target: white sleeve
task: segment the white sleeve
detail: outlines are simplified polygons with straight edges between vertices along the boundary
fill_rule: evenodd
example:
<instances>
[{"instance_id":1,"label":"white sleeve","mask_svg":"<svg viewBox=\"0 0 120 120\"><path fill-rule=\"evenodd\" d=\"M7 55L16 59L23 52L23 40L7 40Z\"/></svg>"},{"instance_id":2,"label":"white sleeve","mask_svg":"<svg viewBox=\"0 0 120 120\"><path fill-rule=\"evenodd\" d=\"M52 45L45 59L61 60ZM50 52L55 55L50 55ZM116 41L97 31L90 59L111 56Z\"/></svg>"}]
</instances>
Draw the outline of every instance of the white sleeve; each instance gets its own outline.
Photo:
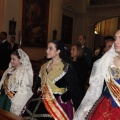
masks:
<instances>
[{"instance_id":1,"label":"white sleeve","mask_svg":"<svg viewBox=\"0 0 120 120\"><path fill-rule=\"evenodd\" d=\"M1 79L0 82L0 90L2 86L7 74L8 70L6 70L3 74Z\"/></svg>"},{"instance_id":2,"label":"white sleeve","mask_svg":"<svg viewBox=\"0 0 120 120\"><path fill-rule=\"evenodd\" d=\"M99 73L99 75L94 75L96 71L96 69L94 69L95 71L92 71L92 73L90 79L90 85L86 93L86 94L81 103L74 116L74 119L72 120L84 120L87 114L94 104L98 99L100 96L102 92L104 82L104 78L102 76L101 77Z\"/></svg>"},{"instance_id":3,"label":"white sleeve","mask_svg":"<svg viewBox=\"0 0 120 120\"><path fill-rule=\"evenodd\" d=\"M98 99L100 96L102 92L104 81L105 76L108 70L108 68L112 63L113 65L114 57L118 55L115 51L114 46L114 44L113 44L110 50L105 53L101 58L96 61L95 62L93 66L92 71L90 78L90 86L87 91L85 96L82 101L79 107L74 116L74 119L72 120L84 120L85 116L86 117L85 115L87 114L94 104Z\"/></svg>"},{"instance_id":4,"label":"white sleeve","mask_svg":"<svg viewBox=\"0 0 120 120\"><path fill-rule=\"evenodd\" d=\"M19 86L18 90L15 95L11 100L11 106L10 111L15 114L18 115L22 112L21 111L27 102L33 94L32 90L33 82L33 74L29 74L27 70L25 70L24 74L22 78L23 78L22 81L22 82Z\"/></svg>"}]
</instances>

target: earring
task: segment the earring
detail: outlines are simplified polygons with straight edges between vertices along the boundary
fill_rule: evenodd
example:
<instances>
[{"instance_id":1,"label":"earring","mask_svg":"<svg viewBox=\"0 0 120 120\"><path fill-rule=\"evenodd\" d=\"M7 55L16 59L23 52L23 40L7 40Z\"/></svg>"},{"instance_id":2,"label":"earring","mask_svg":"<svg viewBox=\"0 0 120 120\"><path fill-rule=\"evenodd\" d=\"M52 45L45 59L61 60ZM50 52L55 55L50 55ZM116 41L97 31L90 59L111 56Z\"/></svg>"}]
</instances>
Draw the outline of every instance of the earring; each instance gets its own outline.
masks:
<instances>
[{"instance_id":1,"label":"earring","mask_svg":"<svg viewBox=\"0 0 120 120\"><path fill-rule=\"evenodd\" d=\"M58 54L56 57L56 60L59 60Z\"/></svg>"}]
</instances>

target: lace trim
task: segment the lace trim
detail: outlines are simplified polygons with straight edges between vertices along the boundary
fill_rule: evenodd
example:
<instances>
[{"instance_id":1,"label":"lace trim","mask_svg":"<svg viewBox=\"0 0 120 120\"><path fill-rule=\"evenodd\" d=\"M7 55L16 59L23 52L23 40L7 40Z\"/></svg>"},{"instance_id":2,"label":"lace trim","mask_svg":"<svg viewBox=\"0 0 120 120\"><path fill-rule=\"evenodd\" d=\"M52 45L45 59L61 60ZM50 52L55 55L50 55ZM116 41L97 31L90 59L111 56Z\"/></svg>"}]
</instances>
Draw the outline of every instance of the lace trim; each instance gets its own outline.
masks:
<instances>
[{"instance_id":1,"label":"lace trim","mask_svg":"<svg viewBox=\"0 0 120 120\"><path fill-rule=\"evenodd\" d=\"M61 72L63 73L61 74L56 78L53 80L53 83L55 83L65 75L68 69L69 64L65 65L65 69L64 67L65 71Z\"/></svg>"},{"instance_id":2,"label":"lace trim","mask_svg":"<svg viewBox=\"0 0 120 120\"><path fill-rule=\"evenodd\" d=\"M66 64L64 70L58 77L53 80L53 83L55 83L65 75L68 69L69 64ZM48 69L48 67L50 63L51 62L48 62L47 67ZM38 75L41 76L41 75L42 74Z\"/></svg>"},{"instance_id":3,"label":"lace trim","mask_svg":"<svg viewBox=\"0 0 120 120\"><path fill-rule=\"evenodd\" d=\"M67 73L63 71L62 74L61 74L56 78L53 80L53 83L55 83L63 77L63 76Z\"/></svg>"},{"instance_id":4,"label":"lace trim","mask_svg":"<svg viewBox=\"0 0 120 120\"><path fill-rule=\"evenodd\" d=\"M90 116L95 109L96 105L98 104L102 97L101 95L100 98L94 103L93 107L89 110L88 114L85 118L85 120L89 120Z\"/></svg>"}]
</instances>

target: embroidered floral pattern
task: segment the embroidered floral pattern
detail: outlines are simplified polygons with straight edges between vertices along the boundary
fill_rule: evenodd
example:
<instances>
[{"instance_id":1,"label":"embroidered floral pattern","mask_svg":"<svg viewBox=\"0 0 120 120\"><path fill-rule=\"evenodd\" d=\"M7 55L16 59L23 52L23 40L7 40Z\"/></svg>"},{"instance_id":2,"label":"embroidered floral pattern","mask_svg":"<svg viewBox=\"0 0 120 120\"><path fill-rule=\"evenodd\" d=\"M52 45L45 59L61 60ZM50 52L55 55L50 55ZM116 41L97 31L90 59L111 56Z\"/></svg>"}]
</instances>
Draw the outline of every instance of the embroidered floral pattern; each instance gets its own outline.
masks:
<instances>
[{"instance_id":1,"label":"embroidered floral pattern","mask_svg":"<svg viewBox=\"0 0 120 120\"><path fill-rule=\"evenodd\" d=\"M119 80L120 76L120 68L115 67L111 68L111 69L113 73L113 77L115 80Z\"/></svg>"}]
</instances>

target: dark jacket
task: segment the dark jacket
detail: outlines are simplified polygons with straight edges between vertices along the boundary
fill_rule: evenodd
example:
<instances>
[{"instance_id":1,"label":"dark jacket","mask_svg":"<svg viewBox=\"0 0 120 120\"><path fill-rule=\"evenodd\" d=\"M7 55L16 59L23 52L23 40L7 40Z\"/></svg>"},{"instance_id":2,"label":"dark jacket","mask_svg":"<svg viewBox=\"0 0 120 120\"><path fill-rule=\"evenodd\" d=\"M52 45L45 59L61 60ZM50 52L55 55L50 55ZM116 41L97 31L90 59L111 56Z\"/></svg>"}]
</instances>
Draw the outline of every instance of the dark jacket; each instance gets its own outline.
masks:
<instances>
[{"instance_id":1,"label":"dark jacket","mask_svg":"<svg viewBox=\"0 0 120 120\"><path fill-rule=\"evenodd\" d=\"M11 47L10 43L8 41L4 41L6 42L0 44L0 69L2 70L6 70L8 67L10 61Z\"/></svg>"},{"instance_id":2,"label":"dark jacket","mask_svg":"<svg viewBox=\"0 0 120 120\"><path fill-rule=\"evenodd\" d=\"M87 48L89 47L84 46L83 49L83 54L85 58L88 63L89 68L91 64L92 55L92 53L91 49Z\"/></svg>"},{"instance_id":3,"label":"dark jacket","mask_svg":"<svg viewBox=\"0 0 120 120\"><path fill-rule=\"evenodd\" d=\"M88 78L88 64L85 58L83 57L78 58L75 62L74 60L72 63L72 64L74 68L74 70L76 74L77 78L80 91L79 91L81 98L80 102L81 102L86 92L85 86Z\"/></svg>"},{"instance_id":4,"label":"dark jacket","mask_svg":"<svg viewBox=\"0 0 120 120\"><path fill-rule=\"evenodd\" d=\"M68 69L66 66L65 68L66 70L65 71L67 70L66 74L55 83L55 85L59 87L60 88L67 88L67 91L61 95L57 94L54 94L55 98L58 98L56 97L61 96L61 98L63 102L67 102L68 100L72 99L74 108L75 108L76 111L80 103L81 98L80 93L78 81L74 70L72 66L73 65L69 65ZM38 88L39 86L40 88L40 81L41 81L39 77L37 77L36 84L34 86L34 91L35 89L34 93Z\"/></svg>"},{"instance_id":5,"label":"dark jacket","mask_svg":"<svg viewBox=\"0 0 120 120\"><path fill-rule=\"evenodd\" d=\"M17 50L19 45L16 43L14 43L13 47L11 49L11 53Z\"/></svg>"}]
</instances>

